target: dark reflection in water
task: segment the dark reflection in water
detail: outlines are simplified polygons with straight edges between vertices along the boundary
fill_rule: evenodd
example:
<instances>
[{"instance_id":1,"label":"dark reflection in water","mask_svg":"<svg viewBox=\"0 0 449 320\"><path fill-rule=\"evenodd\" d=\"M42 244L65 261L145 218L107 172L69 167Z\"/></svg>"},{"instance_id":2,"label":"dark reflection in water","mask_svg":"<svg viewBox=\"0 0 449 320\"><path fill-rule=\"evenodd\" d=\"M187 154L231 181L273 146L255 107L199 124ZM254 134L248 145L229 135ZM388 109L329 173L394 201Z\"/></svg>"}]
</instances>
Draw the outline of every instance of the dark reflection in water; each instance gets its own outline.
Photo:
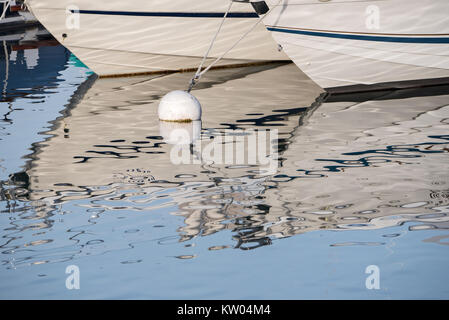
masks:
<instances>
[{"instance_id":1,"label":"dark reflection in water","mask_svg":"<svg viewBox=\"0 0 449 320\"><path fill-rule=\"evenodd\" d=\"M357 152L343 153L342 156L350 156L369 155L364 157L355 159L315 159L315 161L333 163L338 163L335 165L329 165L323 166L323 170L314 170L298 169L297 172L303 172L305 176L289 176L290 179L310 177L316 178L319 177L326 177L326 172L343 172L349 168L376 166L383 163L389 163L394 162L398 164L407 164L405 159L412 158L421 158L424 154L443 153L447 153L449 145L449 135L443 135L439 136L428 136L429 139L435 139L436 141L432 141L409 145L391 145L381 149L371 150L366 150ZM441 140L446 142L435 142Z\"/></svg>"},{"instance_id":2,"label":"dark reflection in water","mask_svg":"<svg viewBox=\"0 0 449 320\"><path fill-rule=\"evenodd\" d=\"M1 91L0 102L12 102L17 98L30 95L29 98L39 102L41 94L56 89L57 85L63 79L58 79L59 73L63 70L67 68L67 62L71 54L54 40L47 31L39 27L35 27L30 29L18 30L15 34L2 36L0 33L0 43L1 47L0 54L0 81ZM4 119L7 120L7 115L4 115ZM8 41L2 40L2 38L8 39Z\"/></svg>"},{"instance_id":3,"label":"dark reflection in water","mask_svg":"<svg viewBox=\"0 0 449 320\"><path fill-rule=\"evenodd\" d=\"M210 72L194 93L204 105L204 117L198 134L200 142L221 137L229 130L263 129L278 130L277 150L279 154L277 173L269 175L260 174L260 165L205 163L174 165L170 157L174 147L170 144L156 114L158 100L168 91L183 87L188 81L190 74L177 74L152 78L104 79L89 78L67 97L62 115L48 119L52 123L41 138L33 141L32 154L27 156L23 170L10 171L0 183L2 240L0 244L2 266L9 270L23 266L72 261L88 256L111 255L118 256L122 265L138 265L146 262L147 256L132 257L125 254L143 245L148 247L149 255L162 256L157 247L164 246L164 255L190 261L205 254L202 250L191 253L199 239L211 238L219 243L208 243L207 252L232 248L250 250L271 245L277 240L319 230L340 231L364 231L386 229L379 241L355 239L327 244L332 247L384 247L389 240L399 238L402 234L388 229L400 226L410 231L445 230L449 227L448 106L449 88L442 86L432 95L427 91L388 92L365 98L329 97L288 63L263 66ZM47 55L44 50L38 52L44 56L34 70L42 76L43 85L31 77L29 85L10 77L1 101L12 101L26 92L34 95L60 81L58 62L53 60L53 53L61 58L61 69L68 57L59 47ZM437 235L425 238L424 243L447 245L446 236ZM38 68L48 68L47 61L55 68L46 75ZM23 77L19 70L15 75Z\"/></svg>"}]
</instances>

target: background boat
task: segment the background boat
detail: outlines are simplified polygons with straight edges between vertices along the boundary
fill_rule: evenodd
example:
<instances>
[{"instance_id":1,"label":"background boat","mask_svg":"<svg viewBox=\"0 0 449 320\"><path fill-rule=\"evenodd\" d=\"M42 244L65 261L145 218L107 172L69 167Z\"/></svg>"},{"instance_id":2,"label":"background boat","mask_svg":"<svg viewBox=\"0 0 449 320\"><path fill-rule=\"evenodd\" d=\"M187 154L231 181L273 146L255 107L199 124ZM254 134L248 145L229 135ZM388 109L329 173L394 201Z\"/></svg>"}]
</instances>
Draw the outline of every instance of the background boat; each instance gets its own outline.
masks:
<instances>
[{"instance_id":1,"label":"background boat","mask_svg":"<svg viewBox=\"0 0 449 320\"><path fill-rule=\"evenodd\" d=\"M35 17L26 8L22 0L0 0L0 33L13 30L20 28L39 25L39 23Z\"/></svg>"}]
</instances>

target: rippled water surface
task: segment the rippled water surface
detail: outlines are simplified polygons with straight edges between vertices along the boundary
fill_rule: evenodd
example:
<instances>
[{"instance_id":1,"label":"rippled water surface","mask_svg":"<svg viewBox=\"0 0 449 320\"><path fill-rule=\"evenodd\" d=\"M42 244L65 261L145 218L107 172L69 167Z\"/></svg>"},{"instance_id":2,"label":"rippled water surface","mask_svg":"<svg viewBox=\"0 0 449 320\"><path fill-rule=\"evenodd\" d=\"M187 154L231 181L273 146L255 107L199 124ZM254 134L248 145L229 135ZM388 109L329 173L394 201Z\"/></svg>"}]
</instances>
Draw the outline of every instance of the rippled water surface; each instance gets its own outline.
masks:
<instances>
[{"instance_id":1,"label":"rippled water surface","mask_svg":"<svg viewBox=\"0 0 449 320\"><path fill-rule=\"evenodd\" d=\"M0 298L104 298L233 299L448 298L449 232L449 86L373 93L368 96L326 96L292 64L271 64L263 66L209 72L193 92L203 105L203 118L200 127L185 123L187 131L198 133L199 142L218 138L231 130L278 130L278 168L274 174L264 174L257 165L239 165L204 162L174 165L171 156L174 146L169 140L174 126L158 123L157 103L168 91L186 88L190 74L178 74L116 79L99 79L61 46L19 47L13 43L3 41L0 56ZM80 271L80 290L67 290L66 267L76 265ZM379 289L368 289L366 267L378 266L380 281Z\"/></svg>"}]
</instances>

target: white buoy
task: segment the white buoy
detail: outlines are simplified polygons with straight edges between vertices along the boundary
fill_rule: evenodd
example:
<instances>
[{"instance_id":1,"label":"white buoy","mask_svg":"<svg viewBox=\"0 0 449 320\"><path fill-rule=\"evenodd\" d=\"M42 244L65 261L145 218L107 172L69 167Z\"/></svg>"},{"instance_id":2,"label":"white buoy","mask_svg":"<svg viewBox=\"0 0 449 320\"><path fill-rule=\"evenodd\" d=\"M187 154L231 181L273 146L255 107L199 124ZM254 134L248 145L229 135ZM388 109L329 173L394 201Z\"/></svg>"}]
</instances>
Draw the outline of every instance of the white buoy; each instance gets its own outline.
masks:
<instances>
[{"instance_id":1,"label":"white buoy","mask_svg":"<svg viewBox=\"0 0 449 320\"><path fill-rule=\"evenodd\" d=\"M163 121L182 122L188 122L200 120L202 113L201 106L198 100L192 95L185 91L178 90L167 93L161 100L159 104L158 111L159 119Z\"/></svg>"}]
</instances>

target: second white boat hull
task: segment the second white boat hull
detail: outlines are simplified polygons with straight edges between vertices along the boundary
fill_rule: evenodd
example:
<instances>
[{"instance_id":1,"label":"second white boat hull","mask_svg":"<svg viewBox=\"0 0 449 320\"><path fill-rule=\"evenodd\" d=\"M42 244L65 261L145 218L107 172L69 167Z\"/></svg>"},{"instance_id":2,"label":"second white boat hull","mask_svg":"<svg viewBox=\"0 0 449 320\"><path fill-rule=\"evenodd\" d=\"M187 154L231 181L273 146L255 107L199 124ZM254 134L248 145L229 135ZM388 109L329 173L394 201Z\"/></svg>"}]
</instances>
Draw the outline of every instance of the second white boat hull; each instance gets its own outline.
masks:
<instances>
[{"instance_id":1,"label":"second white boat hull","mask_svg":"<svg viewBox=\"0 0 449 320\"><path fill-rule=\"evenodd\" d=\"M348 1L337 0L333 1L287 0L267 0L272 11L264 21L274 38L294 62L310 77L323 88L359 84L373 84L387 82L446 77L449 77L449 23L448 18L449 0L416 0L362 1L358 0Z\"/></svg>"}]
</instances>

